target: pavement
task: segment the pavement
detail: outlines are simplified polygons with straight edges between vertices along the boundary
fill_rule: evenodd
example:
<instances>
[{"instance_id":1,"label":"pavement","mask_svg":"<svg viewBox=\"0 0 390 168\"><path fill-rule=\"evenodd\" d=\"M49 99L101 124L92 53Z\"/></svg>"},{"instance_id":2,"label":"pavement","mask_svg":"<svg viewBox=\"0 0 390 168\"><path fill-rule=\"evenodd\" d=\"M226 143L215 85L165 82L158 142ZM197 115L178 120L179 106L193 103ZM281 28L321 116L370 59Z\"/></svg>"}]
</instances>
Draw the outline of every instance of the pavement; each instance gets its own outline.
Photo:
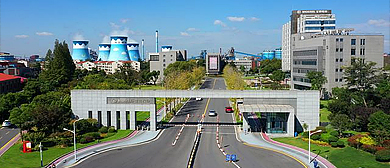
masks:
<instances>
[{"instance_id":1,"label":"pavement","mask_svg":"<svg viewBox=\"0 0 390 168\"><path fill-rule=\"evenodd\" d=\"M19 135L20 129L18 128L9 128L3 127L1 128L0 129L0 156L1 156L15 143L20 139L20 133Z\"/></svg>"}]
</instances>

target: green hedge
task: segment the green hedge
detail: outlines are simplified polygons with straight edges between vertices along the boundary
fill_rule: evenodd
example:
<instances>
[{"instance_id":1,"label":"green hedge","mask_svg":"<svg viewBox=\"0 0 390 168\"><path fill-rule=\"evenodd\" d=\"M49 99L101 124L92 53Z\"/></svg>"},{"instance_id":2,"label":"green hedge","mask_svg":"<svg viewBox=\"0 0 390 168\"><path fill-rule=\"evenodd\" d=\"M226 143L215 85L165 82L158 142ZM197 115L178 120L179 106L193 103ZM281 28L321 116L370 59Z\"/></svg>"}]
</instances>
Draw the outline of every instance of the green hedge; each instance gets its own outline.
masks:
<instances>
[{"instance_id":1,"label":"green hedge","mask_svg":"<svg viewBox=\"0 0 390 168\"><path fill-rule=\"evenodd\" d=\"M382 162L389 162L390 160L390 149L385 149L387 150L381 150L376 152L375 155L376 160Z\"/></svg>"}]
</instances>

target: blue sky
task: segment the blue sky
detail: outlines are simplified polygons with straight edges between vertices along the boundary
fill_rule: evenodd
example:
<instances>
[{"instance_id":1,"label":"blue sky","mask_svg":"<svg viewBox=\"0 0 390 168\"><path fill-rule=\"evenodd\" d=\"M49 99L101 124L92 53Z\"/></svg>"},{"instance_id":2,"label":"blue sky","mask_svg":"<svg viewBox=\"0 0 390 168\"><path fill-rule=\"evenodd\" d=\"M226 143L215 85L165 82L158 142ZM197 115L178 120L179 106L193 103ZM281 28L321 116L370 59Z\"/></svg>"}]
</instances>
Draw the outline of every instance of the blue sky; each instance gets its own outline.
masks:
<instances>
[{"instance_id":1,"label":"blue sky","mask_svg":"<svg viewBox=\"0 0 390 168\"><path fill-rule=\"evenodd\" d=\"M175 49L187 49L190 55L198 55L202 49L206 49L210 52L217 52L221 46L223 51L235 46L236 50L251 53L259 53L267 49L273 49L281 46L281 33L282 25L288 21L292 10L317 9L331 9L336 16L338 28L352 27L359 33L380 33L385 35L385 52L390 52L389 38L390 30L389 0L362 1L352 0L329 0L325 1L309 0L305 1L301 0L241 0L237 1L223 0L158 0L154 1L142 0L135 1L117 0L113 1L79 0L54 1L50 0L2 0L0 11L0 42L0 51L7 51L19 56L35 54L45 55L46 51L53 46L55 38L70 43L75 39L83 39L90 40L89 48L97 49L98 43L105 41L110 34L127 34L131 40L139 42L145 38L145 48L147 52L154 52L155 48L154 32L157 28L160 33L160 45L169 44Z\"/></svg>"}]
</instances>

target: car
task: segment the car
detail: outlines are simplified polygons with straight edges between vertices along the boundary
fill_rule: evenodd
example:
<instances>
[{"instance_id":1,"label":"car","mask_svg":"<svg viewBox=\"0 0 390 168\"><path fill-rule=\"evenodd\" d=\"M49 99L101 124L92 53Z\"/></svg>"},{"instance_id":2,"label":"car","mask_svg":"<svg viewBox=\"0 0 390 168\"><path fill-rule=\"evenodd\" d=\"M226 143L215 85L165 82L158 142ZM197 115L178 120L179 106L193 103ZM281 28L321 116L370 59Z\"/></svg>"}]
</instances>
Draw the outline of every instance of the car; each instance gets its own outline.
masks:
<instances>
[{"instance_id":1,"label":"car","mask_svg":"<svg viewBox=\"0 0 390 168\"><path fill-rule=\"evenodd\" d=\"M216 116L217 114L215 110L210 110L209 112L209 116Z\"/></svg>"},{"instance_id":2,"label":"car","mask_svg":"<svg viewBox=\"0 0 390 168\"><path fill-rule=\"evenodd\" d=\"M12 123L8 120L6 120L2 123L2 127L11 127L12 125Z\"/></svg>"},{"instance_id":3,"label":"car","mask_svg":"<svg viewBox=\"0 0 390 168\"><path fill-rule=\"evenodd\" d=\"M232 113L233 111L232 107L225 107L225 112L228 113Z\"/></svg>"},{"instance_id":4,"label":"car","mask_svg":"<svg viewBox=\"0 0 390 168\"><path fill-rule=\"evenodd\" d=\"M196 100L197 101L201 101L203 99L201 97L197 97Z\"/></svg>"}]
</instances>

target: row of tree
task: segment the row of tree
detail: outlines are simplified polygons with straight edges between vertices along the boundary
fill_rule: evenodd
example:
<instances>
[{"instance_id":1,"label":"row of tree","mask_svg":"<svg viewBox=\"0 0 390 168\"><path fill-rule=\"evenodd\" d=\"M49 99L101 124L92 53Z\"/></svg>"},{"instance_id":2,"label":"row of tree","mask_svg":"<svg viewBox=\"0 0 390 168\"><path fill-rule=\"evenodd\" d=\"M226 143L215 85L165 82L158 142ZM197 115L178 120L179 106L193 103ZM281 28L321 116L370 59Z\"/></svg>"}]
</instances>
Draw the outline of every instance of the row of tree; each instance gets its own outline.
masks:
<instances>
[{"instance_id":1,"label":"row of tree","mask_svg":"<svg viewBox=\"0 0 390 168\"><path fill-rule=\"evenodd\" d=\"M226 82L228 89L233 90L244 90L246 84L242 78L242 73L238 71L236 67L229 64L225 66L223 70L223 76Z\"/></svg>"},{"instance_id":2,"label":"row of tree","mask_svg":"<svg viewBox=\"0 0 390 168\"><path fill-rule=\"evenodd\" d=\"M173 63L169 65L168 66L164 72L165 79L164 80L164 85L166 89L176 89L183 90L190 89L191 87L199 85L201 81L205 75L205 69L203 65L199 65L196 60L192 60L190 61L180 61Z\"/></svg>"}]
</instances>

